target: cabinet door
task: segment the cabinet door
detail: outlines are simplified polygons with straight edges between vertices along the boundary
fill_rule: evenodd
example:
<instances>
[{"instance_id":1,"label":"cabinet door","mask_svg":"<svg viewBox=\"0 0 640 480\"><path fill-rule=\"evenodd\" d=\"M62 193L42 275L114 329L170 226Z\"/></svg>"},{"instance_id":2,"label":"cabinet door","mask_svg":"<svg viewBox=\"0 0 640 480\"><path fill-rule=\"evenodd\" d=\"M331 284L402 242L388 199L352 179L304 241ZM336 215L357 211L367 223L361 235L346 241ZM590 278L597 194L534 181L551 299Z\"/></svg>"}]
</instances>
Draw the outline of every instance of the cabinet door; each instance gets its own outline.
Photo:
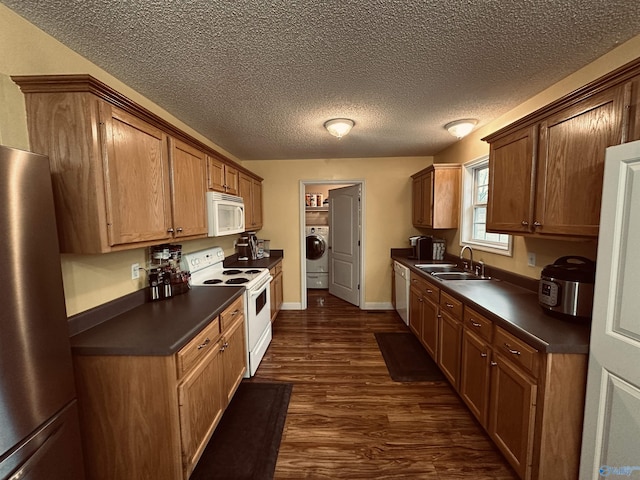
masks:
<instances>
[{"instance_id":1,"label":"cabinet door","mask_svg":"<svg viewBox=\"0 0 640 480\"><path fill-rule=\"evenodd\" d=\"M281 271L279 273L275 273L271 287L271 321L274 321L282 306L283 300L283 277ZM275 268L272 270L276 270Z\"/></svg>"},{"instance_id":2,"label":"cabinet door","mask_svg":"<svg viewBox=\"0 0 640 480\"><path fill-rule=\"evenodd\" d=\"M438 305L426 297L422 296L422 307L421 311L422 315L422 334L421 339L424 346L427 351L436 362L437 358L438 347L437 349L438 339L439 309Z\"/></svg>"},{"instance_id":3,"label":"cabinet door","mask_svg":"<svg viewBox=\"0 0 640 480\"><path fill-rule=\"evenodd\" d=\"M412 179L412 222L414 226L421 226L423 221L423 205L422 198L423 194L422 189L422 177Z\"/></svg>"},{"instance_id":4,"label":"cabinet door","mask_svg":"<svg viewBox=\"0 0 640 480\"><path fill-rule=\"evenodd\" d=\"M225 192L225 186L224 163L216 158L209 156L206 157L207 167L207 186L208 190L212 191Z\"/></svg>"},{"instance_id":5,"label":"cabinet door","mask_svg":"<svg viewBox=\"0 0 640 480\"><path fill-rule=\"evenodd\" d=\"M252 178L240 172L239 177L239 196L243 197L245 212L245 230L250 231L254 222L253 216L252 199Z\"/></svg>"},{"instance_id":6,"label":"cabinet door","mask_svg":"<svg viewBox=\"0 0 640 480\"><path fill-rule=\"evenodd\" d=\"M105 155L103 164L105 179L105 188L108 242L110 246L171 238L169 231L171 224L171 208L169 190L169 175L167 143L167 136L159 129L111 105L100 103L100 115L104 130Z\"/></svg>"},{"instance_id":7,"label":"cabinet door","mask_svg":"<svg viewBox=\"0 0 640 480\"><path fill-rule=\"evenodd\" d=\"M490 372L491 350L489 344L465 327L463 330L462 343L460 386L459 393L471 411L483 427L487 426L488 415L490 380Z\"/></svg>"},{"instance_id":8,"label":"cabinet door","mask_svg":"<svg viewBox=\"0 0 640 480\"><path fill-rule=\"evenodd\" d=\"M416 288L412 285L410 288L409 309L410 307L409 316L409 328L419 340L421 340L422 334L422 325L423 321L422 316L422 309L423 299L420 290Z\"/></svg>"},{"instance_id":9,"label":"cabinet door","mask_svg":"<svg viewBox=\"0 0 640 480\"><path fill-rule=\"evenodd\" d=\"M544 120L540 127L540 143L537 180L537 190L535 219L536 233L545 234L598 237L605 153L607 147L621 143L627 138L623 128L629 124L623 117L628 116L625 98L628 86L620 85L584 100Z\"/></svg>"},{"instance_id":10,"label":"cabinet door","mask_svg":"<svg viewBox=\"0 0 640 480\"><path fill-rule=\"evenodd\" d=\"M495 352L491 372L491 387L490 414L488 431L491 437L521 478L526 478L531 465L536 407L536 401L537 385L533 380L499 354Z\"/></svg>"},{"instance_id":11,"label":"cabinet door","mask_svg":"<svg viewBox=\"0 0 640 480\"><path fill-rule=\"evenodd\" d=\"M460 351L461 353L462 323L458 321L446 313L442 312L439 319L438 344L438 350L437 364L455 389L459 391Z\"/></svg>"},{"instance_id":12,"label":"cabinet door","mask_svg":"<svg viewBox=\"0 0 640 480\"><path fill-rule=\"evenodd\" d=\"M198 235L206 235L207 231L205 207L206 180L206 162L204 153L178 140L170 138L173 211L173 225L175 237L182 237Z\"/></svg>"},{"instance_id":13,"label":"cabinet door","mask_svg":"<svg viewBox=\"0 0 640 480\"><path fill-rule=\"evenodd\" d=\"M238 170L228 165L225 165L224 170L224 184L226 193L233 195L238 195L239 191L239 185L238 187L239 179L239 174Z\"/></svg>"},{"instance_id":14,"label":"cabinet door","mask_svg":"<svg viewBox=\"0 0 640 480\"><path fill-rule=\"evenodd\" d=\"M251 230L257 230L261 229L263 225L262 208L262 182L256 179L251 178L251 197L252 219Z\"/></svg>"},{"instance_id":15,"label":"cabinet door","mask_svg":"<svg viewBox=\"0 0 640 480\"><path fill-rule=\"evenodd\" d=\"M534 165L537 141L537 126L522 129L492 143L490 148L489 169L489 195L487 209L487 231L523 233L531 231L533 220L533 205L535 193Z\"/></svg>"},{"instance_id":16,"label":"cabinet door","mask_svg":"<svg viewBox=\"0 0 640 480\"><path fill-rule=\"evenodd\" d=\"M222 361L223 361L223 385L222 392L224 396L224 405L226 406L231 400L243 377L246 367L246 348L244 322L244 315L237 318L228 331L224 333Z\"/></svg>"},{"instance_id":17,"label":"cabinet door","mask_svg":"<svg viewBox=\"0 0 640 480\"><path fill-rule=\"evenodd\" d=\"M211 346L211 351L203 360L184 380L178 387L179 413L183 456L184 478L188 478L203 451L221 416L227 400L223 395L221 390L222 380L222 360L221 343L219 342Z\"/></svg>"}]
</instances>

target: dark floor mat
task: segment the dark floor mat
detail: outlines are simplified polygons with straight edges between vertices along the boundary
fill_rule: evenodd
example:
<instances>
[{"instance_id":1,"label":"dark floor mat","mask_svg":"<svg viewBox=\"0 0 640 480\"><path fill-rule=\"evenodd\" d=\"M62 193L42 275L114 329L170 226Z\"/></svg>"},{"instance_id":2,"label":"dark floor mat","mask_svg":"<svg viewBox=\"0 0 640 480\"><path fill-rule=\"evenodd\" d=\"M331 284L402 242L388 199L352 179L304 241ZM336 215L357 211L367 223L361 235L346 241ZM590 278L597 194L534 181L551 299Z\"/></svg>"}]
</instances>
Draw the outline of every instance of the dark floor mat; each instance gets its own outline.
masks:
<instances>
[{"instance_id":1,"label":"dark floor mat","mask_svg":"<svg viewBox=\"0 0 640 480\"><path fill-rule=\"evenodd\" d=\"M439 368L412 333L394 332L386 333L375 333L376 339L390 375L393 380L399 382L432 381L441 381L446 379Z\"/></svg>"},{"instance_id":2,"label":"dark floor mat","mask_svg":"<svg viewBox=\"0 0 640 480\"><path fill-rule=\"evenodd\" d=\"M273 478L279 448L293 384L285 383L266 383L242 381L230 404L224 414L190 479L191 480L268 480Z\"/></svg>"}]
</instances>

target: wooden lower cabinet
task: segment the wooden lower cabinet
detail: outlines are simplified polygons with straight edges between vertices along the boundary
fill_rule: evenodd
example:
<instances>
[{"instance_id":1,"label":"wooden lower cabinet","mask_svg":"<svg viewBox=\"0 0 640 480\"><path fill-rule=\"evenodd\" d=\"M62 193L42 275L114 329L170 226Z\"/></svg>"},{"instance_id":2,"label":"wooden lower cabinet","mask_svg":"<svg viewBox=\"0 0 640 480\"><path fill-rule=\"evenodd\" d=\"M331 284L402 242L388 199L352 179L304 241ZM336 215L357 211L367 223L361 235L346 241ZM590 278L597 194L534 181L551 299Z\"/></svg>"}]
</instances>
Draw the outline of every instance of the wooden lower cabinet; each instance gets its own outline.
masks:
<instances>
[{"instance_id":1,"label":"wooden lower cabinet","mask_svg":"<svg viewBox=\"0 0 640 480\"><path fill-rule=\"evenodd\" d=\"M189 478L221 417L242 379L246 366L244 315L237 313L243 310L241 297L217 317L176 354L164 356L74 355L74 364L87 478L95 480L185 480Z\"/></svg>"},{"instance_id":2,"label":"wooden lower cabinet","mask_svg":"<svg viewBox=\"0 0 640 480\"><path fill-rule=\"evenodd\" d=\"M437 363L440 368L455 389L459 391L461 346L462 334L462 302L452 297L445 292L441 291L439 304L440 312L438 316L438 334Z\"/></svg>"},{"instance_id":3,"label":"wooden lower cabinet","mask_svg":"<svg viewBox=\"0 0 640 480\"><path fill-rule=\"evenodd\" d=\"M270 271L273 278L270 288L271 288L271 322L274 322L283 304L283 284L282 261L279 261Z\"/></svg>"},{"instance_id":4,"label":"wooden lower cabinet","mask_svg":"<svg viewBox=\"0 0 640 480\"><path fill-rule=\"evenodd\" d=\"M410 296L410 301L409 326L410 328L434 360L437 360L439 316L438 302L440 297L440 292L439 288L420 277L411 273Z\"/></svg>"},{"instance_id":5,"label":"wooden lower cabinet","mask_svg":"<svg viewBox=\"0 0 640 480\"><path fill-rule=\"evenodd\" d=\"M536 380L523 373L522 370L499 354L495 352L491 364L491 387L488 432L491 437L521 478L530 478L530 470L532 459L534 425L536 410L537 387Z\"/></svg>"},{"instance_id":6,"label":"wooden lower cabinet","mask_svg":"<svg viewBox=\"0 0 640 480\"><path fill-rule=\"evenodd\" d=\"M487 428L490 381L490 366L492 350L490 344L465 326L462 335L461 360L461 368L459 394L482 426Z\"/></svg>"}]
</instances>

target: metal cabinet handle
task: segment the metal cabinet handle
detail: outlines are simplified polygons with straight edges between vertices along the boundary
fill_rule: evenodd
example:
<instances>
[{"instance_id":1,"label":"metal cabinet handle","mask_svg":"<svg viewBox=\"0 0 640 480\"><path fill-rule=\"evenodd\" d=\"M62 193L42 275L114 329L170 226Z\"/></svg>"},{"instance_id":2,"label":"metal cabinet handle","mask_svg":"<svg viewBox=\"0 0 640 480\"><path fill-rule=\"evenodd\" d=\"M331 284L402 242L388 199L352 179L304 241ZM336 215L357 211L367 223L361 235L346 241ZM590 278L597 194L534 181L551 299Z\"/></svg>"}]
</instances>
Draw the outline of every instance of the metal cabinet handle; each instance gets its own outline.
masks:
<instances>
[{"instance_id":1,"label":"metal cabinet handle","mask_svg":"<svg viewBox=\"0 0 640 480\"><path fill-rule=\"evenodd\" d=\"M197 349L199 350L206 347L210 342L211 341L210 338L207 337L205 341L202 344L198 345Z\"/></svg>"},{"instance_id":2,"label":"metal cabinet handle","mask_svg":"<svg viewBox=\"0 0 640 480\"><path fill-rule=\"evenodd\" d=\"M483 358L485 358L489 355L488 354L483 352L484 353L482 353L479 355Z\"/></svg>"},{"instance_id":3,"label":"metal cabinet handle","mask_svg":"<svg viewBox=\"0 0 640 480\"><path fill-rule=\"evenodd\" d=\"M232 317L240 313L241 312L237 309L235 310L230 314Z\"/></svg>"},{"instance_id":4,"label":"metal cabinet handle","mask_svg":"<svg viewBox=\"0 0 640 480\"><path fill-rule=\"evenodd\" d=\"M491 361L490 364L492 366L496 366L498 365L497 362L493 361Z\"/></svg>"},{"instance_id":5,"label":"metal cabinet handle","mask_svg":"<svg viewBox=\"0 0 640 480\"><path fill-rule=\"evenodd\" d=\"M543 225L540 222L536 221L533 223L534 227L539 227Z\"/></svg>"},{"instance_id":6,"label":"metal cabinet handle","mask_svg":"<svg viewBox=\"0 0 640 480\"><path fill-rule=\"evenodd\" d=\"M528 221L524 220L521 223L522 226L527 226L529 225Z\"/></svg>"},{"instance_id":7,"label":"metal cabinet handle","mask_svg":"<svg viewBox=\"0 0 640 480\"><path fill-rule=\"evenodd\" d=\"M182 227L178 227L177 230L178 234L179 233L183 231L183 228Z\"/></svg>"},{"instance_id":8,"label":"metal cabinet handle","mask_svg":"<svg viewBox=\"0 0 640 480\"><path fill-rule=\"evenodd\" d=\"M472 319L469 319L470 322L472 326L478 328L482 327L482 324L476 322Z\"/></svg>"},{"instance_id":9,"label":"metal cabinet handle","mask_svg":"<svg viewBox=\"0 0 640 480\"><path fill-rule=\"evenodd\" d=\"M167 229L168 234L169 233L173 233L174 231L175 230L171 227Z\"/></svg>"},{"instance_id":10,"label":"metal cabinet handle","mask_svg":"<svg viewBox=\"0 0 640 480\"><path fill-rule=\"evenodd\" d=\"M445 305L449 308L454 308L454 305L447 302L445 302Z\"/></svg>"},{"instance_id":11,"label":"metal cabinet handle","mask_svg":"<svg viewBox=\"0 0 640 480\"><path fill-rule=\"evenodd\" d=\"M510 353L514 355L521 355L521 352L517 350L512 349L510 345L508 343L504 343L505 348L510 352L508 353Z\"/></svg>"},{"instance_id":12,"label":"metal cabinet handle","mask_svg":"<svg viewBox=\"0 0 640 480\"><path fill-rule=\"evenodd\" d=\"M430 289L426 289L426 293L431 294L434 292Z\"/></svg>"}]
</instances>

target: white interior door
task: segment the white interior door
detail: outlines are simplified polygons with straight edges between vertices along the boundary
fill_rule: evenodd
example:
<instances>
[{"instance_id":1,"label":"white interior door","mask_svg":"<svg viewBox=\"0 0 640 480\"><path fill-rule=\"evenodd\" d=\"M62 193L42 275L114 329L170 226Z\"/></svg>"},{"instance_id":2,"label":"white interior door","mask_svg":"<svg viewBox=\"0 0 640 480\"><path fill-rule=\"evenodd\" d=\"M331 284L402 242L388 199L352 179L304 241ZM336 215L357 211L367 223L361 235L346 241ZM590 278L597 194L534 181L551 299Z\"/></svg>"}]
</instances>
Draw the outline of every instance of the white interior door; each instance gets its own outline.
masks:
<instances>
[{"instance_id":1,"label":"white interior door","mask_svg":"<svg viewBox=\"0 0 640 480\"><path fill-rule=\"evenodd\" d=\"M329 190L329 292L334 295L354 305L359 306L360 301L360 247L360 184Z\"/></svg>"},{"instance_id":2,"label":"white interior door","mask_svg":"<svg viewBox=\"0 0 640 480\"><path fill-rule=\"evenodd\" d=\"M640 256L637 247L640 236L640 141L607 148L597 261L594 304L580 473L580 479L629 476L640 479L640 451L638 445L640 436L640 299Z\"/></svg>"}]
</instances>

